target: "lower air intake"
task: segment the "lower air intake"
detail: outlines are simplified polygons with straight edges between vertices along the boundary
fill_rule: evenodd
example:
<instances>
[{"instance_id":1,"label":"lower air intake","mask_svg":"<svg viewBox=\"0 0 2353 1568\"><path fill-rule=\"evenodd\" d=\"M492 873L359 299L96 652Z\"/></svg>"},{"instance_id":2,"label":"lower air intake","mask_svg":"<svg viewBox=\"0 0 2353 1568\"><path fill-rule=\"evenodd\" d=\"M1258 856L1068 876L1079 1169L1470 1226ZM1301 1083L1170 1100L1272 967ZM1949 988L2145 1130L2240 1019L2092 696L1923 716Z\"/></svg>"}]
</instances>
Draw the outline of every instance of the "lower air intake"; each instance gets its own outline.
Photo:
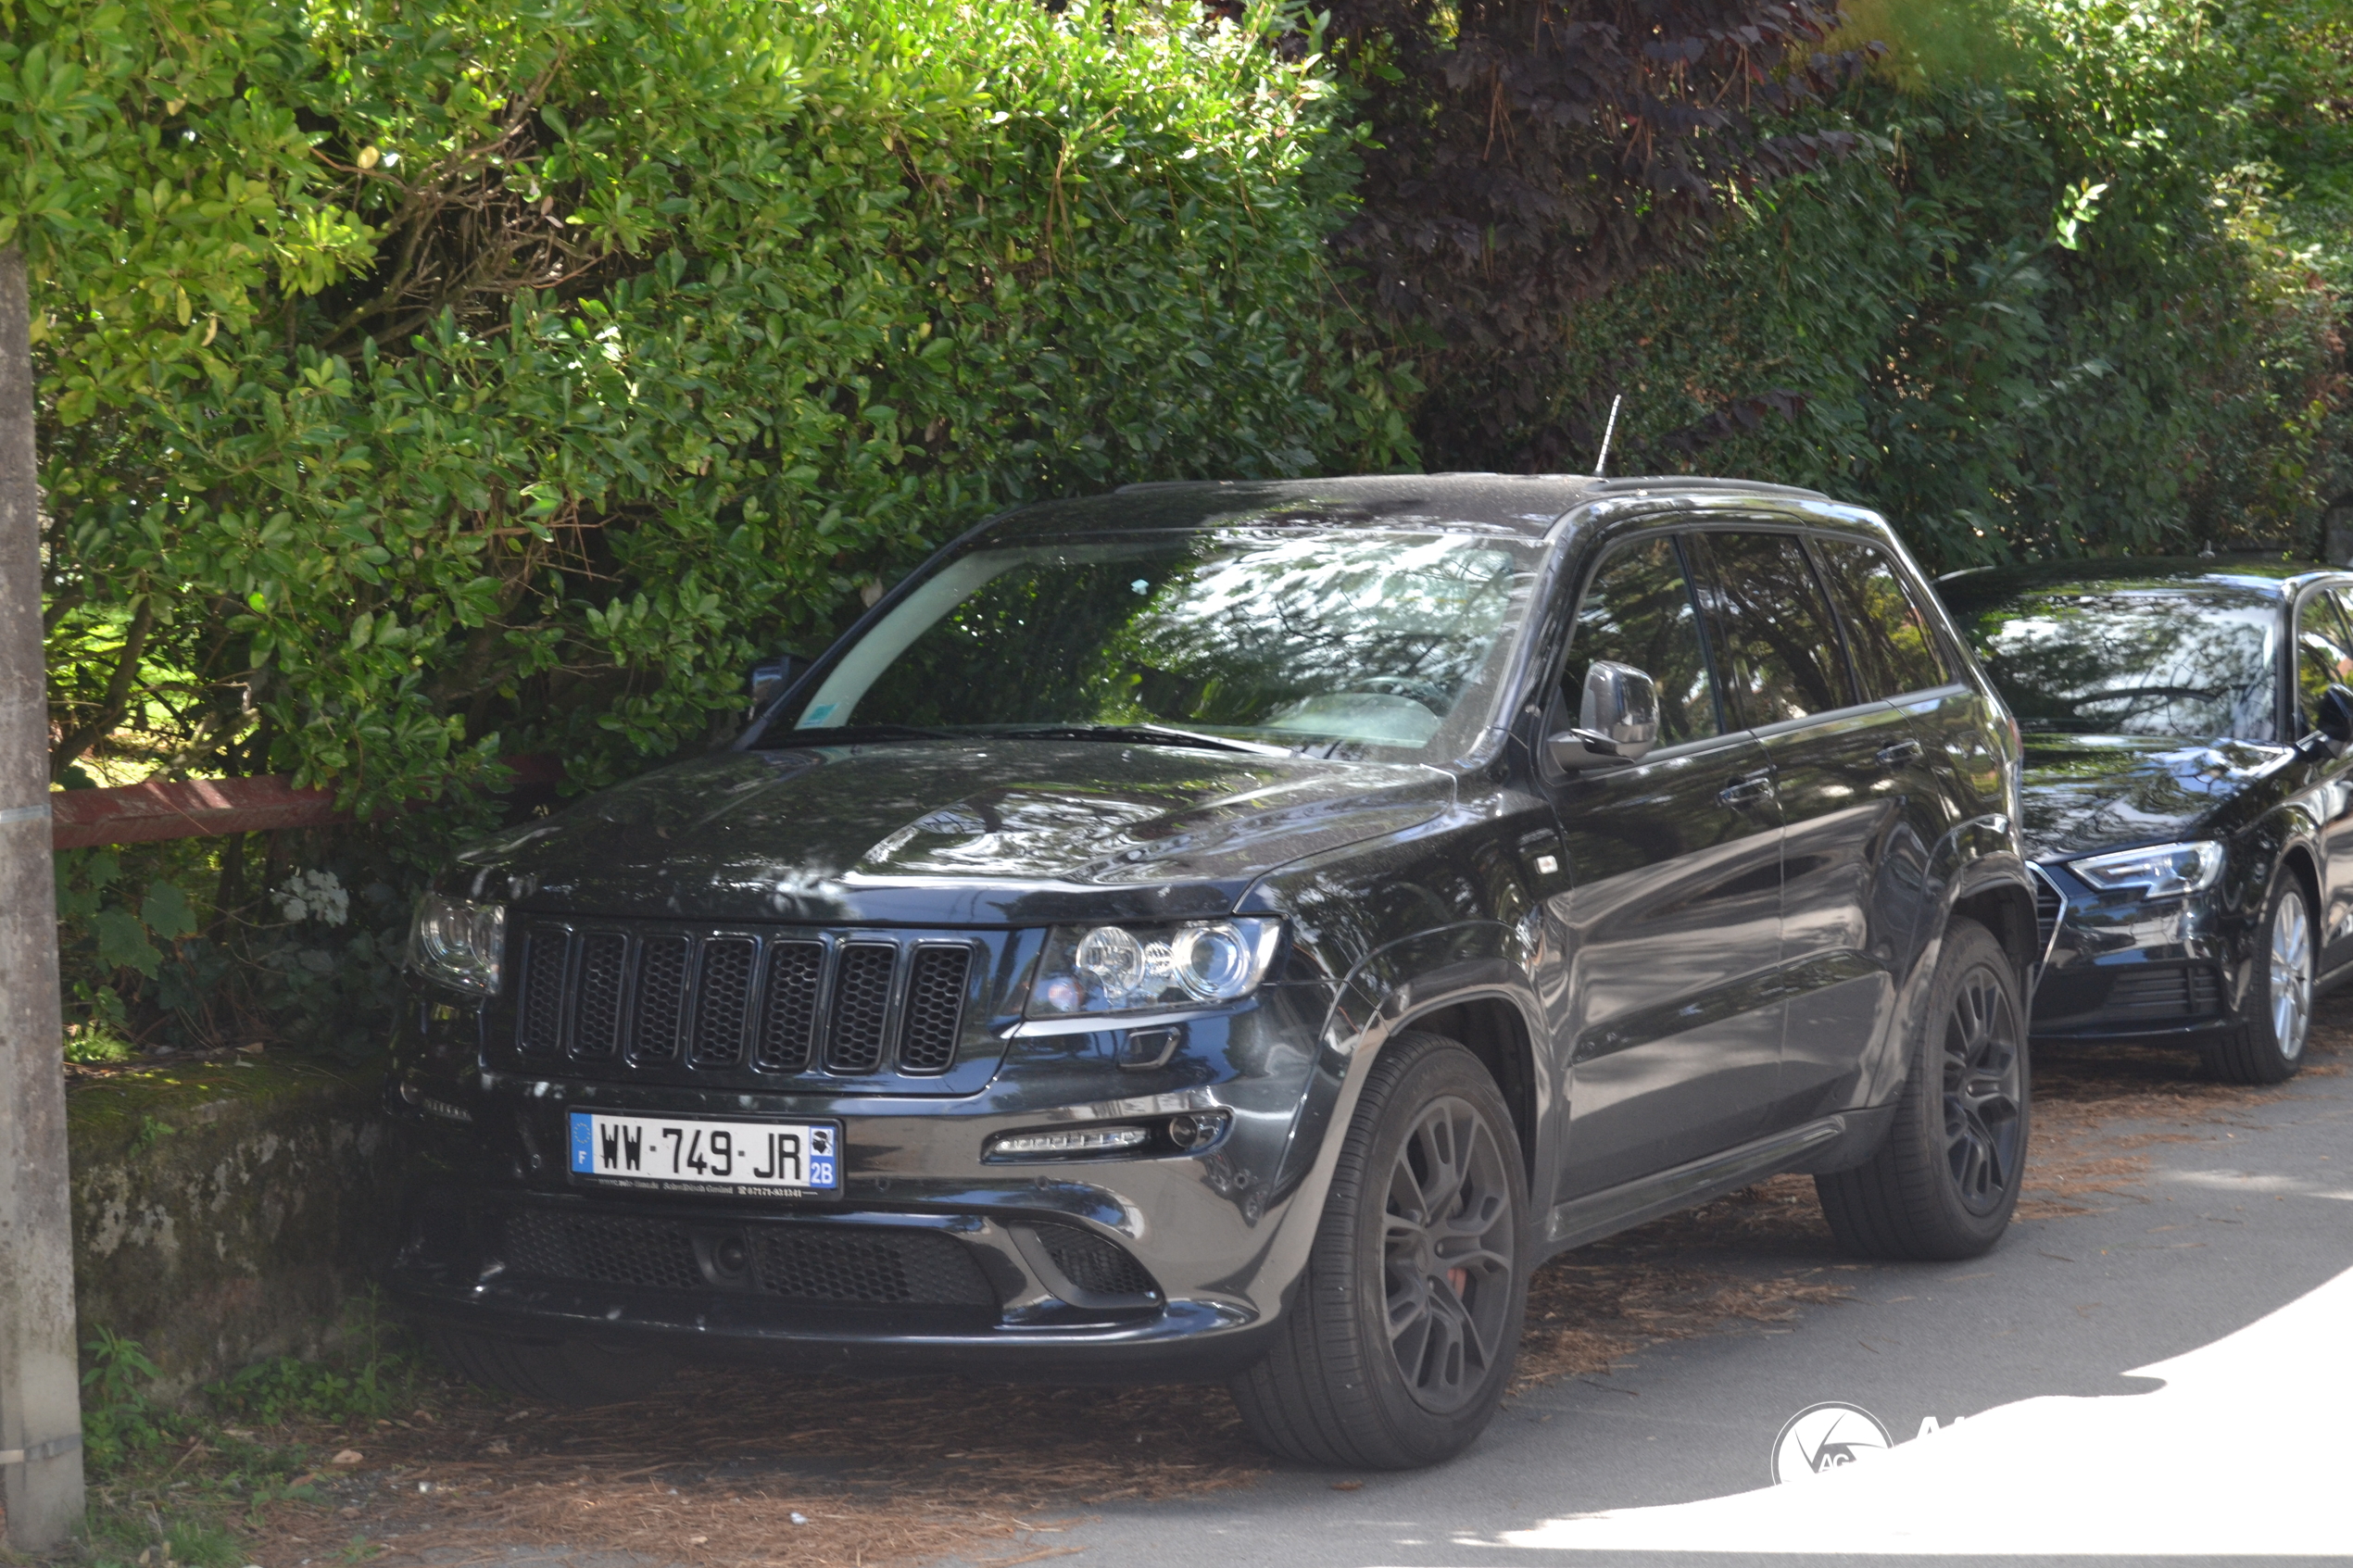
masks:
<instances>
[{"instance_id":1,"label":"lower air intake","mask_svg":"<svg viewBox=\"0 0 2353 1568\"><path fill-rule=\"evenodd\" d=\"M969 1248L949 1236L927 1231L809 1225L765 1227L758 1234L758 1285L765 1293L798 1300L846 1305L957 1306L998 1307L999 1301Z\"/></svg>"},{"instance_id":2,"label":"lower air intake","mask_svg":"<svg viewBox=\"0 0 2353 1568\"><path fill-rule=\"evenodd\" d=\"M1120 1247L1088 1231L1075 1226L1050 1223L1035 1226L1036 1234L1057 1268L1078 1288L1101 1297L1156 1297L1157 1285L1139 1262Z\"/></svg>"},{"instance_id":3,"label":"lower air intake","mask_svg":"<svg viewBox=\"0 0 2353 1568\"><path fill-rule=\"evenodd\" d=\"M687 1233L672 1222L631 1216L550 1212L527 1208L511 1214L506 1231L506 1261L518 1273L547 1277L661 1289L695 1290L705 1283Z\"/></svg>"}]
</instances>

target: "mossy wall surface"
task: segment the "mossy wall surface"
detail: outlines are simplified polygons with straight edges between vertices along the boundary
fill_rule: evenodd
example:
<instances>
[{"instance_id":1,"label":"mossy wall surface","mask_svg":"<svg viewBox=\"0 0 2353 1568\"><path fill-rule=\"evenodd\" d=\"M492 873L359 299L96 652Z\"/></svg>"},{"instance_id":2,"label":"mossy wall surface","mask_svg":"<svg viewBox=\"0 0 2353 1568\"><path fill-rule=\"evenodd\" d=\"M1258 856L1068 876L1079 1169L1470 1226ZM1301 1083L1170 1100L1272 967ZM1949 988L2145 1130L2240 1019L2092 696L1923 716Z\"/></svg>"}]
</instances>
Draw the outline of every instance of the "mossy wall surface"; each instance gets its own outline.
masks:
<instances>
[{"instance_id":1,"label":"mossy wall surface","mask_svg":"<svg viewBox=\"0 0 2353 1568\"><path fill-rule=\"evenodd\" d=\"M174 1398L269 1355L315 1353L332 1338L343 1299L366 1283L389 1222L393 1190L385 1131L374 1112L381 1077L375 1069L335 1069L283 1060L244 1058L80 1081L68 1097L80 1339L86 1343L100 1325L142 1343L162 1374L155 1392Z\"/></svg>"}]
</instances>

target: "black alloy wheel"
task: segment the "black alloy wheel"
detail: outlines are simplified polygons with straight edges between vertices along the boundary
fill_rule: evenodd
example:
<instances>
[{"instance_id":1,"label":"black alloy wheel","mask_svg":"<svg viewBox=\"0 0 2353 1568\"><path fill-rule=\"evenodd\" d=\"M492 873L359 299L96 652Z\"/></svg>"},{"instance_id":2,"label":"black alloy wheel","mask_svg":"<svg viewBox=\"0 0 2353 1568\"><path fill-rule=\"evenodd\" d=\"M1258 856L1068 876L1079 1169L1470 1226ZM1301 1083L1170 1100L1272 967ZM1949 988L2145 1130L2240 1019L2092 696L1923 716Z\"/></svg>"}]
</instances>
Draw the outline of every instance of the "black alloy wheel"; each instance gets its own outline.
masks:
<instances>
[{"instance_id":1,"label":"black alloy wheel","mask_svg":"<svg viewBox=\"0 0 2353 1568\"><path fill-rule=\"evenodd\" d=\"M1508 1108L1488 1070L1460 1044L1436 1035L1403 1032L1384 1044L1370 1071L1339 1155L1309 1261L1267 1356L1228 1386L1253 1436L1274 1451L1314 1465L1397 1469L1437 1463L1464 1450L1489 1424L1508 1385L1524 1318L1530 1250L1525 1160Z\"/></svg>"},{"instance_id":2,"label":"black alloy wheel","mask_svg":"<svg viewBox=\"0 0 2353 1568\"><path fill-rule=\"evenodd\" d=\"M2017 964L1990 932L1973 920L1956 917L1944 935L1926 1008L1887 1133L1869 1160L1855 1168L1817 1175L1816 1184L1826 1221L1841 1247L1859 1256L1889 1260L1954 1261L1980 1256L1999 1241L2018 1201L2031 1135L2031 1087L2023 999Z\"/></svg>"},{"instance_id":3,"label":"black alloy wheel","mask_svg":"<svg viewBox=\"0 0 2353 1568\"><path fill-rule=\"evenodd\" d=\"M1963 976L1945 1021L1943 1061L1945 1160L1962 1206L1973 1216L1990 1215L2011 1193L2024 1155L2023 1078L2026 1040L2006 971L1982 962Z\"/></svg>"},{"instance_id":4,"label":"black alloy wheel","mask_svg":"<svg viewBox=\"0 0 2353 1568\"><path fill-rule=\"evenodd\" d=\"M1508 1362L1511 1348L1501 1337L1513 1313L1517 1215L1506 1166L1517 1154L1500 1146L1496 1130L1469 1101L1449 1095L1427 1106L1407 1134L1389 1178L1385 1223L1385 1307L1391 1356L1415 1401L1434 1413L1452 1414L1475 1399L1500 1357Z\"/></svg>"}]
</instances>

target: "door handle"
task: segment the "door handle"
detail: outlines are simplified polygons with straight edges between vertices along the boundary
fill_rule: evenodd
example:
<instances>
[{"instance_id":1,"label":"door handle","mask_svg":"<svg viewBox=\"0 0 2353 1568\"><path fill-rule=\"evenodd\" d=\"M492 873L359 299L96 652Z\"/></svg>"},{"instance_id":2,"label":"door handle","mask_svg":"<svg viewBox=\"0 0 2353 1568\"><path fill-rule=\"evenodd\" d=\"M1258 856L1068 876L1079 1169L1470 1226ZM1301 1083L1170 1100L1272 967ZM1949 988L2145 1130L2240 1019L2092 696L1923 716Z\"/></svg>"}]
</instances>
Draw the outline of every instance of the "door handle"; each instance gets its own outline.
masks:
<instances>
[{"instance_id":1,"label":"door handle","mask_svg":"<svg viewBox=\"0 0 2353 1568\"><path fill-rule=\"evenodd\" d=\"M1727 808L1741 809L1770 799L1774 793L1774 781L1770 769L1733 777L1718 796L1719 803Z\"/></svg>"},{"instance_id":2,"label":"door handle","mask_svg":"<svg viewBox=\"0 0 2353 1568\"><path fill-rule=\"evenodd\" d=\"M1917 763L1923 756L1923 745L1916 738L1906 738L1880 748L1875 754L1875 759L1881 768L1894 770Z\"/></svg>"}]
</instances>

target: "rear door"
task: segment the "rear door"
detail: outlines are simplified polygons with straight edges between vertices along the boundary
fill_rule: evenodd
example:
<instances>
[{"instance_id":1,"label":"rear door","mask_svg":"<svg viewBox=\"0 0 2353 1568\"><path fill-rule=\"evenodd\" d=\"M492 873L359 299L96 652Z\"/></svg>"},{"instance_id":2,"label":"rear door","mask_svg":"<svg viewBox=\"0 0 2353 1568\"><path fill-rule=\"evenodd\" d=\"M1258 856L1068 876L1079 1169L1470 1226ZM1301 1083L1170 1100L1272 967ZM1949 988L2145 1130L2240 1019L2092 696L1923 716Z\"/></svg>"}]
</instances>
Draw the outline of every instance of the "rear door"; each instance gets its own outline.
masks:
<instances>
[{"instance_id":1,"label":"rear door","mask_svg":"<svg viewBox=\"0 0 2353 1568\"><path fill-rule=\"evenodd\" d=\"M1904 856L1906 774L1919 766L1925 750L1904 709L1862 687L1849 655L1847 627L1835 612L1810 542L1796 533L1760 529L1709 532L1695 537L1705 562L1697 571L1725 663L1728 696L1762 743L1774 770L1784 823L1780 985L1786 999L1786 1026L1773 1115L1777 1126L1795 1123L1849 1104L1866 1063L1894 1012L1895 966L1910 934L1919 890L1918 855Z\"/></svg>"},{"instance_id":2,"label":"rear door","mask_svg":"<svg viewBox=\"0 0 2353 1568\"><path fill-rule=\"evenodd\" d=\"M1607 549L1581 600L1564 674L1549 697L1545 734L1576 724L1585 670L1598 658L1631 664L1651 675L1660 688L1661 744L1640 764L1567 771L1539 763L1562 828L1572 887L1553 905L1567 930L1570 978L1567 1020L1570 1123L1560 1197L1582 1197L1731 1147L1768 1130L1778 1073L1782 1013L1774 978L1780 959L1780 822L1768 757L1756 739L1725 720L1681 555L1674 537L1648 533Z\"/></svg>"}]
</instances>

